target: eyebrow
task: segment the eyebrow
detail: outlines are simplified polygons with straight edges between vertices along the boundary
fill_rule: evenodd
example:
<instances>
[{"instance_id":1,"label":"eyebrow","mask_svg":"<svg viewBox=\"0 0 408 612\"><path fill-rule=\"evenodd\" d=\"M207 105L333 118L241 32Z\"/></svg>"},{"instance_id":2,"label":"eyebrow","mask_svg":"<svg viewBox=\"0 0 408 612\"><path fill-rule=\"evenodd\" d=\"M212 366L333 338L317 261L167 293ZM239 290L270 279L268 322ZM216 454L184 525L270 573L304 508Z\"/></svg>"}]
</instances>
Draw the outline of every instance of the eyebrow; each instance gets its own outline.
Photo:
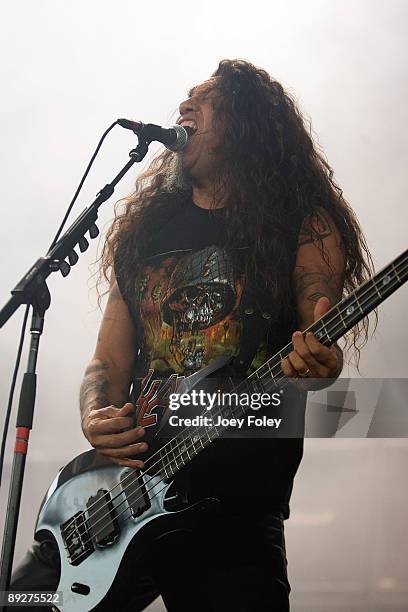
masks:
<instances>
[{"instance_id":1,"label":"eyebrow","mask_svg":"<svg viewBox=\"0 0 408 612\"><path fill-rule=\"evenodd\" d=\"M202 90L196 95L199 97L203 98L207 96L213 92L215 88L213 87L215 86L200 84L202 85L197 85L192 87L187 93L189 99L195 95L196 90Z\"/></svg>"}]
</instances>

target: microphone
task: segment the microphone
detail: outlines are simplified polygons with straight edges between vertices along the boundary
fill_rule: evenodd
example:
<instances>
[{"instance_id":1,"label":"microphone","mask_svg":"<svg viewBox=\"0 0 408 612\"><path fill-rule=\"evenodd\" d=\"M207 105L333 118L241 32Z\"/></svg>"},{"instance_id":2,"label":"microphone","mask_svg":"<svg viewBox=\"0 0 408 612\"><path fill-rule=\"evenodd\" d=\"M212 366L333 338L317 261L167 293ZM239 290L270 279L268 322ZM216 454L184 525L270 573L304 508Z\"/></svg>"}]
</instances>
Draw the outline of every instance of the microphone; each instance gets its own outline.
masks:
<instances>
[{"instance_id":1,"label":"microphone","mask_svg":"<svg viewBox=\"0 0 408 612\"><path fill-rule=\"evenodd\" d=\"M143 124L142 122L134 121L122 118L117 120L118 125L126 129L132 130L136 134L142 137L149 143L152 141L157 141L165 145L166 148L174 152L183 150L186 146L188 141L188 134L186 129L179 125L175 125L170 128L164 128L154 124Z\"/></svg>"}]
</instances>

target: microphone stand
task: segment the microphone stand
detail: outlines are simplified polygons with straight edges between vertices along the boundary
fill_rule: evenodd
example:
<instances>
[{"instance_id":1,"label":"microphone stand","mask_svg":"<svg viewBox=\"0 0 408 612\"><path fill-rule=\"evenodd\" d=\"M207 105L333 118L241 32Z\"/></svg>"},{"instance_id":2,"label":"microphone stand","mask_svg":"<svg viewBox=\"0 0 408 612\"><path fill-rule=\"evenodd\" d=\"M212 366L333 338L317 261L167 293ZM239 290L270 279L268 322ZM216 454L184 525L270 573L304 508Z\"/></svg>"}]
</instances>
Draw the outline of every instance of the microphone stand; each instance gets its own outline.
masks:
<instances>
[{"instance_id":1,"label":"microphone stand","mask_svg":"<svg viewBox=\"0 0 408 612\"><path fill-rule=\"evenodd\" d=\"M45 313L51 303L51 296L45 281L51 273L60 270L63 277L68 275L72 266L78 261L79 257L74 248L77 244L82 253L90 246L84 234L88 231L91 240L100 233L95 223L98 217L98 209L114 192L115 186L134 164L143 160L148 151L148 142L138 137L139 144L129 154L131 158L111 182L104 186L90 206L86 208L45 257L39 258L11 292L13 296L0 311L0 326L1 328L21 304L30 304L33 309L30 332L31 338L27 369L22 382L16 426L16 438L5 525L0 565L0 592L8 590L11 577L20 504L29 436L33 421L36 390L36 367L40 338L43 330Z\"/></svg>"}]
</instances>

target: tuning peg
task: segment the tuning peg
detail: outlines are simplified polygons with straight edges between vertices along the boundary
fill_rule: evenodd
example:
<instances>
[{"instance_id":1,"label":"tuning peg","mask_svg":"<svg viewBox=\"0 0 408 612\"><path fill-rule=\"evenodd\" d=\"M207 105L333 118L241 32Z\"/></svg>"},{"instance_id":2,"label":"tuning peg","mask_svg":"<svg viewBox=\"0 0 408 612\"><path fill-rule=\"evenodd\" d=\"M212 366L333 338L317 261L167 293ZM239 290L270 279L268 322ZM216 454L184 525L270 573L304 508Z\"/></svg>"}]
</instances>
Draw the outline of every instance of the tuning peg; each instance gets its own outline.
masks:
<instances>
[{"instance_id":1,"label":"tuning peg","mask_svg":"<svg viewBox=\"0 0 408 612\"><path fill-rule=\"evenodd\" d=\"M68 275L71 269L71 267L65 260L61 260L59 265L62 276L65 277Z\"/></svg>"},{"instance_id":2,"label":"tuning peg","mask_svg":"<svg viewBox=\"0 0 408 612\"><path fill-rule=\"evenodd\" d=\"M72 266L76 264L79 258L78 254L74 251L76 250L72 250L69 254L68 256L69 264Z\"/></svg>"},{"instance_id":3,"label":"tuning peg","mask_svg":"<svg viewBox=\"0 0 408 612\"><path fill-rule=\"evenodd\" d=\"M91 239L95 238L99 233L99 230L95 223L89 229L89 234Z\"/></svg>"},{"instance_id":4,"label":"tuning peg","mask_svg":"<svg viewBox=\"0 0 408 612\"><path fill-rule=\"evenodd\" d=\"M89 245L89 244L86 238L84 237L83 237L78 241L78 245L81 252L82 252L86 251Z\"/></svg>"}]
</instances>

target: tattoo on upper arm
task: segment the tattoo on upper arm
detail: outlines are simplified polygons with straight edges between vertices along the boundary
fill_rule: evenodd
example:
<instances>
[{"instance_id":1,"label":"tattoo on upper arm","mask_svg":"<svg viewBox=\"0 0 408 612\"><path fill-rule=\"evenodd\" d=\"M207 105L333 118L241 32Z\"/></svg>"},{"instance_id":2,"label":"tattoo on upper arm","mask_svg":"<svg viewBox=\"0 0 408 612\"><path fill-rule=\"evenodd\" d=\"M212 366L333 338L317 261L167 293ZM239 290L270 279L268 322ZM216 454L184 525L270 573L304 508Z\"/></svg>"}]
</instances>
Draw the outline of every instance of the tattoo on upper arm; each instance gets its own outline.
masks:
<instances>
[{"instance_id":1,"label":"tattoo on upper arm","mask_svg":"<svg viewBox=\"0 0 408 612\"><path fill-rule=\"evenodd\" d=\"M295 294L298 300L307 300L312 302L316 302L323 296L328 298L331 306L338 302L341 298L342 294L342 275L340 274L317 272L305 272L302 267L302 272L298 272L295 276L294 283Z\"/></svg>"},{"instance_id":2,"label":"tattoo on upper arm","mask_svg":"<svg viewBox=\"0 0 408 612\"><path fill-rule=\"evenodd\" d=\"M311 243L322 240L332 234L332 231L328 222L325 216L321 211L318 210L304 220L299 233L298 243L298 247Z\"/></svg>"}]
</instances>

